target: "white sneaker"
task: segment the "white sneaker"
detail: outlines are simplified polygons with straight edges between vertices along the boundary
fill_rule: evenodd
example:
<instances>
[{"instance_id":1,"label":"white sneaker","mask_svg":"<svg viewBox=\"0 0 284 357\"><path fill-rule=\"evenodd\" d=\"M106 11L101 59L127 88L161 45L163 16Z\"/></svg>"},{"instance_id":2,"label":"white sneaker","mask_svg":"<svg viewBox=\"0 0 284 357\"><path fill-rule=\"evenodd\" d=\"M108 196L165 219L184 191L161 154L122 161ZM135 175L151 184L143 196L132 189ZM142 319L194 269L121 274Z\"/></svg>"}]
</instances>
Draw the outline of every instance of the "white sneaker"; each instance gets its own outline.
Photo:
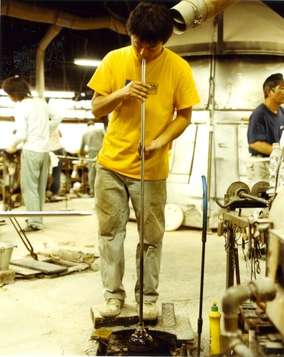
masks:
<instances>
[{"instance_id":1,"label":"white sneaker","mask_svg":"<svg viewBox=\"0 0 284 357\"><path fill-rule=\"evenodd\" d=\"M105 303L105 304L100 311L101 316L106 317L114 317L120 314L123 305L123 301L116 298L109 298Z\"/></svg>"},{"instance_id":2,"label":"white sneaker","mask_svg":"<svg viewBox=\"0 0 284 357\"><path fill-rule=\"evenodd\" d=\"M143 319L146 320L156 320L158 317L158 307L156 303L157 302L144 302L143 307ZM139 313L139 303L137 306L138 311Z\"/></svg>"}]
</instances>

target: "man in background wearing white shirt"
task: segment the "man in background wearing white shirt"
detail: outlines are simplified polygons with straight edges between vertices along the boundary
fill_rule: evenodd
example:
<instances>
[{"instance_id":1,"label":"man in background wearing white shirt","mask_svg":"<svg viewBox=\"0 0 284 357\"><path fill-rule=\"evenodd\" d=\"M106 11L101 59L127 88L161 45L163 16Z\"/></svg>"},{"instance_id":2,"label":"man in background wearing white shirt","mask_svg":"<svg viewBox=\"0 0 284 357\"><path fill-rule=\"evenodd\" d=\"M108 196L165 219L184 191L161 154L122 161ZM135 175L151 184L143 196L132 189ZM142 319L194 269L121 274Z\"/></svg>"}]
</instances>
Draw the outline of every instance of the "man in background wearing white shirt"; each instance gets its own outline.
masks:
<instances>
[{"instance_id":1,"label":"man in background wearing white shirt","mask_svg":"<svg viewBox=\"0 0 284 357\"><path fill-rule=\"evenodd\" d=\"M49 142L50 128L56 127L61 119L56 117L50 112L47 104L43 98L32 98L28 83L24 79L19 76L10 77L3 81L2 88L16 104L15 109L15 123L16 133L12 143L7 149L8 152L14 152L19 144L23 143L21 158L21 189L25 206L28 211L42 211L45 198L45 194L47 182L49 166ZM33 231L43 229L42 217L30 217L27 221L27 226L24 231ZM48 121L52 118L51 122Z\"/></svg>"}]
</instances>

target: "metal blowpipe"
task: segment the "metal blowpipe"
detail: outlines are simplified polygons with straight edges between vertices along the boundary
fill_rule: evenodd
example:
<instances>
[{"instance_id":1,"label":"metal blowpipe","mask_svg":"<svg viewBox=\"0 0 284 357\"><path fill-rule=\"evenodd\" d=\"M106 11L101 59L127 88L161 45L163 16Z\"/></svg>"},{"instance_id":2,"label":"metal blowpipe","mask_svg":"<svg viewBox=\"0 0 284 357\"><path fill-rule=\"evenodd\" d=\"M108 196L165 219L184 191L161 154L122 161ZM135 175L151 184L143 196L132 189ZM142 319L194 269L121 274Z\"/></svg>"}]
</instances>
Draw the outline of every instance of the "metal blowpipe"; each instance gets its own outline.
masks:
<instances>
[{"instance_id":1,"label":"metal blowpipe","mask_svg":"<svg viewBox=\"0 0 284 357\"><path fill-rule=\"evenodd\" d=\"M143 100L141 104L141 126L140 130L141 152L141 164L140 169L141 173L140 190L140 242L139 240L140 248L140 254L139 259L140 257L139 266L140 266L139 283L140 289L139 294L139 324L143 327L143 297L144 275L144 176L145 148L145 100ZM146 84L146 60L142 57L141 68L141 82Z\"/></svg>"},{"instance_id":2,"label":"metal blowpipe","mask_svg":"<svg viewBox=\"0 0 284 357\"><path fill-rule=\"evenodd\" d=\"M141 159L141 164L140 199L140 212L139 233L140 231L139 240L140 249L139 260L139 284L140 288L139 295L139 325L135 332L131 335L129 340L128 347L129 351L137 352L146 354L146 352L153 351L155 346L153 338L148 332L144 326L143 315L143 300L144 278L144 163L145 155L144 151L145 147L145 99L141 103L141 113L140 144L141 151L140 155ZM142 57L141 68L141 82L146 84L146 60Z\"/></svg>"}]
</instances>

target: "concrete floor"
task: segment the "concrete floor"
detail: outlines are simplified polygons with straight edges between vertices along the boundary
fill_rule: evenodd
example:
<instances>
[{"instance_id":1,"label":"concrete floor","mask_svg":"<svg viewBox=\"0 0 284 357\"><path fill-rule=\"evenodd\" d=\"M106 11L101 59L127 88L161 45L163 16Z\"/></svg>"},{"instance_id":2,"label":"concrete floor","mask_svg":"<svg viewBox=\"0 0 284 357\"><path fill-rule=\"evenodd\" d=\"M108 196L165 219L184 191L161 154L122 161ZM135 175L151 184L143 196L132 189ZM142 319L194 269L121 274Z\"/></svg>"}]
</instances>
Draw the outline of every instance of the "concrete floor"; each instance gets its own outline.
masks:
<instances>
[{"instance_id":1,"label":"concrete floor","mask_svg":"<svg viewBox=\"0 0 284 357\"><path fill-rule=\"evenodd\" d=\"M103 295L99 272L87 271L62 277L27 280L20 280L0 288L0 355L84 355L88 344L88 340L92 331L92 324L90 316L90 306L103 303ZM188 307L187 311L194 331L197 331L197 321L199 305L200 273L201 249L201 230L190 230L184 228L174 232L167 232L164 239L163 256L160 280L160 302L169 302L182 303ZM79 217L52 217L44 219L45 227L43 231L30 233L29 237L36 251L43 250L45 246L56 245L62 248L74 248L98 253L96 229L97 225L95 212L93 216ZM204 345L208 345L208 319L207 315L211 304L216 301L219 305L225 288L225 265L226 261L223 237L219 237L215 234L208 234L206 246L206 258L203 311L203 333ZM136 278L134 254L137 241L136 222L129 222L125 245L126 271L124 282L127 293L127 302L134 303L134 298L133 290ZM25 248L13 229L12 225L9 223L0 227L0 241L11 241L18 244L13 253L13 258L21 257L26 254ZM89 198L79 198L68 201L68 209L85 210L93 210L93 200ZM66 209L65 202L46 204L45 209ZM243 262L242 267L247 278L249 273Z\"/></svg>"}]
</instances>

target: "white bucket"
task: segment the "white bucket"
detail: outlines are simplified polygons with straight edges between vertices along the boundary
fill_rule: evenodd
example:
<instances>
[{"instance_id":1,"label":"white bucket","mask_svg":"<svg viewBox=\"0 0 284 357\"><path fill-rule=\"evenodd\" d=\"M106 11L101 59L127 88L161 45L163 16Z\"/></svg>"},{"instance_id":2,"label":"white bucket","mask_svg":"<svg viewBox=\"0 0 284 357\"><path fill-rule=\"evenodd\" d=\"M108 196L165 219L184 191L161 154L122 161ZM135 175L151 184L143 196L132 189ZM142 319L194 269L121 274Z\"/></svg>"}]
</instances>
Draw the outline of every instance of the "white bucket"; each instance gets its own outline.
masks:
<instances>
[{"instance_id":1,"label":"white bucket","mask_svg":"<svg viewBox=\"0 0 284 357\"><path fill-rule=\"evenodd\" d=\"M0 271L8 270L14 246L15 248L16 246L16 245L11 243L5 242L0 242Z\"/></svg>"}]
</instances>

